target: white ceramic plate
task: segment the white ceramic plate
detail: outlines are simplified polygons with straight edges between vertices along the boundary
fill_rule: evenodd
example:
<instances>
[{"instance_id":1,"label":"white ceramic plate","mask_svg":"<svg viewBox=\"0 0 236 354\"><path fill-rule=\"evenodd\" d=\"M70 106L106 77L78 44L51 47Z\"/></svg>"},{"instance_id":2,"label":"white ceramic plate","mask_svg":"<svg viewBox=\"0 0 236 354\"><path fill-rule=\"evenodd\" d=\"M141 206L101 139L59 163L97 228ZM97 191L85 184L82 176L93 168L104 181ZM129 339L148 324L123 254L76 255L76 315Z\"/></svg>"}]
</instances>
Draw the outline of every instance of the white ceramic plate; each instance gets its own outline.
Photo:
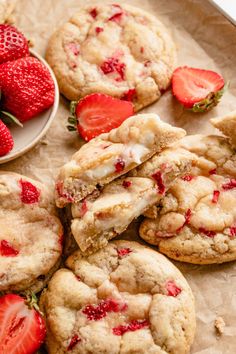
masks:
<instances>
[{"instance_id":1,"label":"white ceramic plate","mask_svg":"<svg viewBox=\"0 0 236 354\"><path fill-rule=\"evenodd\" d=\"M16 158L22 155L28 151L36 145L39 141L46 133L50 126L56 114L58 108L59 102L59 92L58 85L56 79L52 70L43 58L38 54L31 50L31 55L39 59L49 70L51 75L54 82L55 90L55 95L54 104L47 110L30 120L24 123L23 128L17 126L12 124L10 128L14 141L14 147L11 152L4 156L0 157L0 164L7 162Z\"/></svg>"}]
</instances>

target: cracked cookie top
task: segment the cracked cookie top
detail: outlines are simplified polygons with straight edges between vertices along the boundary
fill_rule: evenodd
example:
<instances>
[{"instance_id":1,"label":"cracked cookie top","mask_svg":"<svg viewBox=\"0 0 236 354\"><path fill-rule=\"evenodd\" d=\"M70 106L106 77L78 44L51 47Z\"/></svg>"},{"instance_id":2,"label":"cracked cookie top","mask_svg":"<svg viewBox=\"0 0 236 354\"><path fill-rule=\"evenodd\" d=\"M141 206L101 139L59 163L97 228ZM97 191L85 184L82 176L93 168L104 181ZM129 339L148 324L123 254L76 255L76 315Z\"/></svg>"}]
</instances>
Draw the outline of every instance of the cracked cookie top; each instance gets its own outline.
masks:
<instances>
[{"instance_id":1,"label":"cracked cookie top","mask_svg":"<svg viewBox=\"0 0 236 354\"><path fill-rule=\"evenodd\" d=\"M116 4L104 5L97 4L82 8L66 23L54 33L49 42L46 57L55 73L62 93L70 100L75 100L95 92L109 94L115 97L133 101L136 111L160 98L161 92L168 87L176 60L176 50L165 26L155 17L141 9L124 4L120 5Z\"/></svg>"},{"instance_id":2,"label":"cracked cookie top","mask_svg":"<svg viewBox=\"0 0 236 354\"><path fill-rule=\"evenodd\" d=\"M150 243L159 246L160 251L172 258L198 264L219 263L236 259L236 156L235 151L231 146L228 139L218 136L203 136L197 135L183 138L180 143L182 147L196 154L197 158L195 167L187 174L174 182L166 195L161 202L153 220L147 218L142 224L140 230L141 237Z\"/></svg>"},{"instance_id":3,"label":"cracked cookie top","mask_svg":"<svg viewBox=\"0 0 236 354\"><path fill-rule=\"evenodd\" d=\"M33 287L33 291L38 291L43 287L45 278L58 261L62 251L62 238L63 232L61 224L50 204L49 194L45 186L27 177L13 173L7 172L0 172L0 276L0 291L23 291Z\"/></svg>"},{"instance_id":4,"label":"cracked cookie top","mask_svg":"<svg viewBox=\"0 0 236 354\"><path fill-rule=\"evenodd\" d=\"M49 284L48 288L41 297L41 307L45 314L47 325L47 346L50 354L63 353L90 353L96 349L96 353L107 353L111 354L126 353L141 353L180 354L189 353L189 349L193 339L195 328L195 318L193 297L190 289L182 274L162 255L135 242L123 241L110 242L104 249L85 259L78 250L66 262L68 269L62 269L56 272Z\"/></svg>"}]
</instances>

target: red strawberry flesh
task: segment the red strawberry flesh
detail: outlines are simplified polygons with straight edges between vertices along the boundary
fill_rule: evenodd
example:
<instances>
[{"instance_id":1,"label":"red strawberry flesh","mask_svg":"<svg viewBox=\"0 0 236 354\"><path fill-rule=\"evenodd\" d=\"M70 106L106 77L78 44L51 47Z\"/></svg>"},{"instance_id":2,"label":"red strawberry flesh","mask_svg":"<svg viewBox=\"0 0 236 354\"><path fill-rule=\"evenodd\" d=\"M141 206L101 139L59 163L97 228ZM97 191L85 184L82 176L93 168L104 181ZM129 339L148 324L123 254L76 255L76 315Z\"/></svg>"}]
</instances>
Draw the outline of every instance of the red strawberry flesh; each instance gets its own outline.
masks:
<instances>
[{"instance_id":1,"label":"red strawberry flesh","mask_svg":"<svg viewBox=\"0 0 236 354\"><path fill-rule=\"evenodd\" d=\"M212 203L217 203L220 195L220 191L218 190L214 190L213 192Z\"/></svg>"},{"instance_id":2,"label":"red strawberry flesh","mask_svg":"<svg viewBox=\"0 0 236 354\"><path fill-rule=\"evenodd\" d=\"M98 13L97 14L97 9L96 8L92 8L94 9L90 10L90 12L89 12L91 16L95 19L96 18Z\"/></svg>"},{"instance_id":3,"label":"red strawberry flesh","mask_svg":"<svg viewBox=\"0 0 236 354\"><path fill-rule=\"evenodd\" d=\"M210 70L206 70L184 66L176 69L173 74L172 81L172 87L173 95L187 108L192 108L194 104L199 102L203 100L212 92L216 92L222 89L224 85L224 80L222 76L215 72Z\"/></svg>"},{"instance_id":4,"label":"red strawberry flesh","mask_svg":"<svg viewBox=\"0 0 236 354\"><path fill-rule=\"evenodd\" d=\"M14 257L18 255L19 253L19 251L14 248L8 241L4 240L2 240L0 244L0 254L1 256L10 257Z\"/></svg>"},{"instance_id":5,"label":"red strawberry flesh","mask_svg":"<svg viewBox=\"0 0 236 354\"><path fill-rule=\"evenodd\" d=\"M123 94L122 99L128 101L133 101L136 96L136 89L134 88L132 89L130 89Z\"/></svg>"},{"instance_id":6,"label":"red strawberry flesh","mask_svg":"<svg viewBox=\"0 0 236 354\"><path fill-rule=\"evenodd\" d=\"M67 348L68 351L71 351L81 340L77 334L75 334L71 339L69 344Z\"/></svg>"},{"instance_id":7,"label":"red strawberry flesh","mask_svg":"<svg viewBox=\"0 0 236 354\"><path fill-rule=\"evenodd\" d=\"M121 249L117 249L118 257L121 258L133 252L132 251L130 248L123 248Z\"/></svg>"},{"instance_id":8,"label":"red strawberry flesh","mask_svg":"<svg viewBox=\"0 0 236 354\"><path fill-rule=\"evenodd\" d=\"M118 174L119 173L123 171L125 167L125 163L124 160L120 159L119 158L115 164L115 170Z\"/></svg>"},{"instance_id":9,"label":"red strawberry flesh","mask_svg":"<svg viewBox=\"0 0 236 354\"><path fill-rule=\"evenodd\" d=\"M236 179L232 179L228 182L223 184L222 187L224 190L230 190L236 188Z\"/></svg>"},{"instance_id":10,"label":"red strawberry flesh","mask_svg":"<svg viewBox=\"0 0 236 354\"><path fill-rule=\"evenodd\" d=\"M117 301L110 299L106 299L108 300L103 300L97 305L87 305L82 311L82 313L86 315L87 319L90 320L98 321L107 316L107 314L111 312L116 312L114 313L125 311L127 307L125 303L121 306Z\"/></svg>"},{"instance_id":11,"label":"red strawberry flesh","mask_svg":"<svg viewBox=\"0 0 236 354\"><path fill-rule=\"evenodd\" d=\"M158 189L158 193L161 194L165 194L165 187L162 174L161 171L156 171L152 176L152 178L156 181Z\"/></svg>"},{"instance_id":12,"label":"red strawberry flesh","mask_svg":"<svg viewBox=\"0 0 236 354\"><path fill-rule=\"evenodd\" d=\"M182 291L180 287L177 286L173 280L169 280L166 284L166 288L168 296L172 296L174 297L178 296L181 292Z\"/></svg>"},{"instance_id":13,"label":"red strawberry flesh","mask_svg":"<svg viewBox=\"0 0 236 354\"><path fill-rule=\"evenodd\" d=\"M132 184L132 182L127 180L125 180L122 182L122 186L125 188L129 188Z\"/></svg>"},{"instance_id":14,"label":"red strawberry flesh","mask_svg":"<svg viewBox=\"0 0 236 354\"><path fill-rule=\"evenodd\" d=\"M33 309L29 309L25 303L24 299L18 295L14 294L8 294L0 297L0 354L34 354L43 342L46 334L45 324L43 319L37 311Z\"/></svg>"},{"instance_id":15,"label":"red strawberry flesh","mask_svg":"<svg viewBox=\"0 0 236 354\"><path fill-rule=\"evenodd\" d=\"M208 230L203 227L201 227L200 229L199 227L199 232L210 238L213 238L216 234L216 232L214 231Z\"/></svg>"},{"instance_id":16,"label":"red strawberry flesh","mask_svg":"<svg viewBox=\"0 0 236 354\"><path fill-rule=\"evenodd\" d=\"M236 226L231 226L230 229L230 235L233 239L236 235Z\"/></svg>"},{"instance_id":17,"label":"red strawberry flesh","mask_svg":"<svg viewBox=\"0 0 236 354\"><path fill-rule=\"evenodd\" d=\"M113 328L113 333L114 335L121 336L127 332L132 331L132 332L135 331L145 328L148 328L149 326L149 322L146 320L134 320L129 323L125 325L121 325Z\"/></svg>"},{"instance_id":18,"label":"red strawberry flesh","mask_svg":"<svg viewBox=\"0 0 236 354\"><path fill-rule=\"evenodd\" d=\"M194 176L192 175L184 175L186 176L182 176L181 179L185 181L190 182L193 178L194 180Z\"/></svg>"},{"instance_id":19,"label":"red strawberry flesh","mask_svg":"<svg viewBox=\"0 0 236 354\"><path fill-rule=\"evenodd\" d=\"M40 191L31 183L27 181L25 181L21 179L19 183L20 183L21 189L21 199L22 203L27 204L31 204L38 203L40 195Z\"/></svg>"},{"instance_id":20,"label":"red strawberry flesh","mask_svg":"<svg viewBox=\"0 0 236 354\"><path fill-rule=\"evenodd\" d=\"M134 111L133 104L130 102L120 100L104 94L96 93L87 96L80 100L76 108L76 115L78 122L77 129L81 136L87 141L101 134L101 133L108 132L112 129L116 128L122 124L124 120L133 115Z\"/></svg>"}]
</instances>

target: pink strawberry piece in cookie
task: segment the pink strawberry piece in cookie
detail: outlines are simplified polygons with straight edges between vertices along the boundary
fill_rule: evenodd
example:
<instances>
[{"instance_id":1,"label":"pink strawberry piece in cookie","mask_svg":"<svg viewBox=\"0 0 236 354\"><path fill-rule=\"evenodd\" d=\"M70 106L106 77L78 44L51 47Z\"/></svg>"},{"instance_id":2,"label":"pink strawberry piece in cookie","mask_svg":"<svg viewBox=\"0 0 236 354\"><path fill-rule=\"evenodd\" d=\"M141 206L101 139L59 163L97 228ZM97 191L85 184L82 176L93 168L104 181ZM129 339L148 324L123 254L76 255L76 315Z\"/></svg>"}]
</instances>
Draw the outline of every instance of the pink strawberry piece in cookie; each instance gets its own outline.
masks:
<instances>
[{"instance_id":1,"label":"pink strawberry piece in cookie","mask_svg":"<svg viewBox=\"0 0 236 354\"><path fill-rule=\"evenodd\" d=\"M152 178L156 181L158 188L158 193L160 194L164 194L165 192L165 187L161 171L156 171L152 176Z\"/></svg>"},{"instance_id":2,"label":"pink strawberry piece in cookie","mask_svg":"<svg viewBox=\"0 0 236 354\"><path fill-rule=\"evenodd\" d=\"M33 184L27 181L23 181L21 178L20 182L21 190L21 201L25 204L32 204L37 203L39 202L40 192Z\"/></svg>"},{"instance_id":3,"label":"pink strawberry piece in cookie","mask_svg":"<svg viewBox=\"0 0 236 354\"><path fill-rule=\"evenodd\" d=\"M118 174L119 173L123 171L125 167L125 163L124 160L120 159L118 159L115 165L115 170Z\"/></svg>"},{"instance_id":4,"label":"pink strawberry piece in cookie","mask_svg":"<svg viewBox=\"0 0 236 354\"><path fill-rule=\"evenodd\" d=\"M122 325L118 326L113 328L112 330L114 335L121 336L124 334L129 331L134 331L149 327L149 322L146 320L134 320L129 323L130 324Z\"/></svg>"},{"instance_id":5,"label":"pink strawberry piece in cookie","mask_svg":"<svg viewBox=\"0 0 236 354\"><path fill-rule=\"evenodd\" d=\"M192 213L191 209L188 209L185 214L185 221L183 225L176 230L177 233L179 233L184 227L185 226L189 224Z\"/></svg>"},{"instance_id":6,"label":"pink strawberry piece in cookie","mask_svg":"<svg viewBox=\"0 0 236 354\"><path fill-rule=\"evenodd\" d=\"M146 60L144 63L145 68L146 67L149 67L151 65L151 61L150 60Z\"/></svg>"},{"instance_id":7,"label":"pink strawberry piece in cookie","mask_svg":"<svg viewBox=\"0 0 236 354\"><path fill-rule=\"evenodd\" d=\"M216 234L216 232L209 230L208 230L203 227L201 227L200 229L199 227L199 232L207 236L208 237L213 238Z\"/></svg>"},{"instance_id":8,"label":"pink strawberry piece in cookie","mask_svg":"<svg viewBox=\"0 0 236 354\"><path fill-rule=\"evenodd\" d=\"M85 199L82 201L81 210L81 216L84 216L88 210L87 203Z\"/></svg>"},{"instance_id":9,"label":"pink strawberry piece in cookie","mask_svg":"<svg viewBox=\"0 0 236 354\"><path fill-rule=\"evenodd\" d=\"M182 291L181 288L180 288L176 285L174 281L171 280L166 283L166 288L168 296L172 296L174 297L178 296L181 292Z\"/></svg>"},{"instance_id":10,"label":"pink strawberry piece in cookie","mask_svg":"<svg viewBox=\"0 0 236 354\"><path fill-rule=\"evenodd\" d=\"M73 349L81 340L77 334L75 334L71 339L69 344L67 348L68 351L74 350Z\"/></svg>"},{"instance_id":11,"label":"pink strawberry piece in cookie","mask_svg":"<svg viewBox=\"0 0 236 354\"><path fill-rule=\"evenodd\" d=\"M123 187L125 188L129 188L132 184L132 182L130 181L124 180L122 184Z\"/></svg>"},{"instance_id":12,"label":"pink strawberry piece in cookie","mask_svg":"<svg viewBox=\"0 0 236 354\"><path fill-rule=\"evenodd\" d=\"M121 20L122 16L124 13L123 9L122 8L119 4L111 4L112 8L116 11L113 15L108 18L108 21L113 21L117 23L118 25Z\"/></svg>"},{"instance_id":13,"label":"pink strawberry piece in cookie","mask_svg":"<svg viewBox=\"0 0 236 354\"><path fill-rule=\"evenodd\" d=\"M11 244L5 240L2 240L0 244L0 255L3 256L10 257L14 257L18 255L19 253L19 251L13 248Z\"/></svg>"},{"instance_id":14,"label":"pink strawberry piece in cookie","mask_svg":"<svg viewBox=\"0 0 236 354\"><path fill-rule=\"evenodd\" d=\"M99 33L104 31L105 30L101 27L96 27L95 30L98 35Z\"/></svg>"},{"instance_id":15,"label":"pink strawberry piece in cookie","mask_svg":"<svg viewBox=\"0 0 236 354\"><path fill-rule=\"evenodd\" d=\"M224 190L230 190L236 188L236 179L232 179L227 183L223 184L222 187Z\"/></svg>"},{"instance_id":16,"label":"pink strawberry piece in cookie","mask_svg":"<svg viewBox=\"0 0 236 354\"><path fill-rule=\"evenodd\" d=\"M234 238L236 235L236 226L231 226L230 229L230 234L231 238Z\"/></svg>"},{"instance_id":17,"label":"pink strawberry piece in cookie","mask_svg":"<svg viewBox=\"0 0 236 354\"><path fill-rule=\"evenodd\" d=\"M121 63L118 58L112 57L111 57L104 61L103 63L100 68L102 68L101 69L105 75L116 72L117 73L119 74L119 77L118 77L114 80L119 81L124 80L124 77L126 65L125 63Z\"/></svg>"},{"instance_id":18,"label":"pink strawberry piece in cookie","mask_svg":"<svg viewBox=\"0 0 236 354\"><path fill-rule=\"evenodd\" d=\"M78 56L80 52L80 46L77 44L73 42L72 42L67 45L67 46L70 51L76 56Z\"/></svg>"},{"instance_id":19,"label":"pink strawberry piece in cookie","mask_svg":"<svg viewBox=\"0 0 236 354\"><path fill-rule=\"evenodd\" d=\"M61 246L62 247L63 247L64 239L64 234L60 234L62 235L59 235L59 243Z\"/></svg>"},{"instance_id":20,"label":"pink strawberry piece in cookie","mask_svg":"<svg viewBox=\"0 0 236 354\"><path fill-rule=\"evenodd\" d=\"M193 178L194 180L194 176L192 175L184 175L186 176L182 176L181 179L185 181L190 182Z\"/></svg>"},{"instance_id":21,"label":"pink strawberry piece in cookie","mask_svg":"<svg viewBox=\"0 0 236 354\"><path fill-rule=\"evenodd\" d=\"M72 130L77 129L78 133L87 141L105 132L109 132L111 130L120 126L126 119L134 114L134 110L132 102L123 101L104 94L95 93L90 95L86 96L77 103L75 110L75 121L71 126L71 122L68 127L69 131L71 128ZM112 144L104 142L101 143L101 148L106 148Z\"/></svg>"},{"instance_id":22,"label":"pink strawberry piece in cookie","mask_svg":"<svg viewBox=\"0 0 236 354\"><path fill-rule=\"evenodd\" d=\"M91 16L95 19L97 16L98 15L97 10L98 9L94 8L89 12Z\"/></svg>"},{"instance_id":23,"label":"pink strawberry piece in cookie","mask_svg":"<svg viewBox=\"0 0 236 354\"><path fill-rule=\"evenodd\" d=\"M213 175L216 174L216 169L216 168L209 171L209 175Z\"/></svg>"},{"instance_id":24,"label":"pink strawberry piece in cookie","mask_svg":"<svg viewBox=\"0 0 236 354\"><path fill-rule=\"evenodd\" d=\"M122 249L117 249L118 257L121 258L131 253L133 251L129 248L124 248Z\"/></svg>"},{"instance_id":25,"label":"pink strawberry piece in cookie","mask_svg":"<svg viewBox=\"0 0 236 354\"><path fill-rule=\"evenodd\" d=\"M88 305L83 309L82 313L85 314L88 319L91 320L97 321L107 316L107 313L112 312L118 312L126 310L127 306L126 304L122 306L120 306L120 304L114 300L104 300L96 306L92 305Z\"/></svg>"},{"instance_id":26,"label":"pink strawberry piece in cookie","mask_svg":"<svg viewBox=\"0 0 236 354\"><path fill-rule=\"evenodd\" d=\"M129 89L129 90L125 92L121 99L128 101L133 101L135 99L136 95L136 90L134 87L133 89Z\"/></svg>"},{"instance_id":27,"label":"pink strawberry piece in cookie","mask_svg":"<svg viewBox=\"0 0 236 354\"><path fill-rule=\"evenodd\" d=\"M63 198L64 198L70 202L73 202L73 198L70 194L69 196L69 193L65 193L63 189L63 183L62 181L58 181L56 184L56 191L59 196Z\"/></svg>"},{"instance_id":28,"label":"pink strawberry piece in cookie","mask_svg":"<svg viewBox=\"0 0 236 354\"><path fill-rule=\"evenodd\" d=\"M217 203L220 195L220 191L218 190L214 190L213 192L212 203Z\"/></svg>"}]
</instances>

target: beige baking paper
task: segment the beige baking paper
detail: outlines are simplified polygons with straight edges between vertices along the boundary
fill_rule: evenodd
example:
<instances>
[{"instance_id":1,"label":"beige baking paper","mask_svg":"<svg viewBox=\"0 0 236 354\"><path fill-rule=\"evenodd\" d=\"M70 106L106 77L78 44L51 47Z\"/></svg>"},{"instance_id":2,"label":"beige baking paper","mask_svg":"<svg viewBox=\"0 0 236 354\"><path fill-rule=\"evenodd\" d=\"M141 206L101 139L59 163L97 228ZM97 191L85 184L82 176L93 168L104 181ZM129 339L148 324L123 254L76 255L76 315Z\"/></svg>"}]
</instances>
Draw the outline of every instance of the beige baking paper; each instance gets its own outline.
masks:
<instances>
[{"instance_id":1,"label":"beige baking paper","mask_svg":"<svg viewBox=\"0 0 236 354\"><path fill-rule=\"evenodd\" d=\"M179 104L173 99L170 91L166 92L159 102L145 109L146 112L158 112L163 120L184 128L190 133L203 133L216 132L208 122L211 117L229 112L236 108L236 29L205 0L126 0L129 4L139 6L160 18L170 30L177 45L179 57L179 64L212 69L222 73L226 80L230 80L230 88L217 108L207 114L192 114L183 110ZM197 332L191 354L236 354L236 264L232 263L218 266L199 266L183 264L175 263L185 275L191 286L196 299L197 323ZM37 179L51 186L60 166L66 162L82 143L76 135L66 131L66 122L68 114L68 102L62 97L56 118L47 134L35 148L21 158L0 167L1 169L18 172ZM93 1L77 0L18 0L16 11L16 22L19 27L35 44L35 50L44 55L48 39L52 32L84 4L93 3ZM221 337L215 336L214 321L217 316L222 316L226 324L225 331ZM126 233L125 237L138 238L134 227ZM104 3L109 1L100 0Z\"/></svg>"}]
</instances>

